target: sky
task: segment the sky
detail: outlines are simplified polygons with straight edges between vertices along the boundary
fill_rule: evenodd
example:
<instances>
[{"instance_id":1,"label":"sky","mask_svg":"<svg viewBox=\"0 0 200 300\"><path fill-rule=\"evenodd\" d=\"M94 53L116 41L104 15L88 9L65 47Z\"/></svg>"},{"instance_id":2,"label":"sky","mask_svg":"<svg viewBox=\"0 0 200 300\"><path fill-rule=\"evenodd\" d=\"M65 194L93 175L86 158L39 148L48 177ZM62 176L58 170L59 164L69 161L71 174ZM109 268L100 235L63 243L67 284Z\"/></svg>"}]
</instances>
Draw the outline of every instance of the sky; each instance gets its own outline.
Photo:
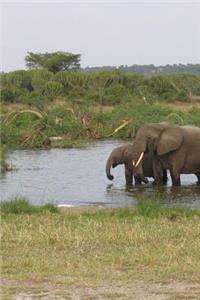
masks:
<instances>
[{"instance_id":1,"label":"sky","mask_svg":"<svg viewBox=\"0 0 200 300\"><path fill-rule=\"evenodd\" d=\"M114 66L140 64L152 64L157 65L175 64L200 63L200 0L192 1L136 1L80 1L27 1L1 1L1 69L5 72L26 68L24 59L28 51L44 53L45 52L64 51L76 54L81 54L81 66Z\"/></svg>"}]
</instances>

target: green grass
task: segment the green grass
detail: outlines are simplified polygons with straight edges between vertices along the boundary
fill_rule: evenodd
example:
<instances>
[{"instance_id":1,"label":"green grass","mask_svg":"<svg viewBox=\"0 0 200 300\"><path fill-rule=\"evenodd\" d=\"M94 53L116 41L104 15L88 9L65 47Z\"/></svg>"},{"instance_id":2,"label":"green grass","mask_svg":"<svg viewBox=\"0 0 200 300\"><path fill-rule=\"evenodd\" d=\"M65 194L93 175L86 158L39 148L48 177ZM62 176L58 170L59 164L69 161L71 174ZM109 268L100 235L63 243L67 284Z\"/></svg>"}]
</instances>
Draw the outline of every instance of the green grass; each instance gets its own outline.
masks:
<instances>
[{"instance_id":1,"label":"green grass","mask_svg":"<svg viewBox=\"0 0 200 300\"><path fill-rule=\"evenodd\" d=\"M91 104L87 106L87 110L79 105L75 106L71 102L66 104L68 108L60 106L56 107L53 104L43 111L43 117L39 119L31 115L31 119L28 113L19 115L8 120L9 113L3 115L3 120L1 130L1 142L9 148L32 148L57 147L68 147L71 141L80 140L96 139L109 137L118 138L133 138L136 129L145 123L152 122L160 122L165 121L177 124L189 124L199 126L200 112L198 105L185 112L159 103L144 103L138 98L128 97L122 104L114 105L112 110L107 110L102 105L102 110L96 112L95 106ZM65 140L55 143L50 143L49 137L62 136ZM113 135L114 130L124 123L125 121L129 121L128 125Z\"/></svg>"},{"instance_id":2,"label":"green grass","mask_svg":"<svg viewBox=\"0 0 200 300\"><path fill-rule=\"evenodd\" d=\"M2 262L2 276L9 278L28 279L61 279L73 278L77 282L89 282L93 284L104 281L119 284L129 283L133 280L151 280L155 281L176 279L181 280L200 281L200 211L181 208L165 208L151 202L148 204L144 202L135 208L104 209L92 208L76 208L66 209L54 214L42 210L38 213L34 213L21 209L22 213L8 213L8 210L2 214L2 236L1 240Z\"/></svg>"},{"instance_id":3,"label":"green grass","mask_svg":"<svg viewBox=\"0 0 200 300\"><path fill-rule=\"evenodd\" d=\"M8 201L4 201L0 202L0 210L1 214L28 214L37 213L50 212L54 213L57 212L57 208L53 205L49 203L42 206L35 206L30 204L29 201L24 198L16 198L16 199Z\"/></svg>"},{"instance_id":4,"label":"green grass","mask_svg":"<svg viewBox=\"0 0 200 300\"><path fill-rule=\"evenodd\" d=\"M0 146L0 173L2 173L8 170L9 165L8 165L7 161L7 157L6 148L1 145Z\"/></svg>"}]
</instances>

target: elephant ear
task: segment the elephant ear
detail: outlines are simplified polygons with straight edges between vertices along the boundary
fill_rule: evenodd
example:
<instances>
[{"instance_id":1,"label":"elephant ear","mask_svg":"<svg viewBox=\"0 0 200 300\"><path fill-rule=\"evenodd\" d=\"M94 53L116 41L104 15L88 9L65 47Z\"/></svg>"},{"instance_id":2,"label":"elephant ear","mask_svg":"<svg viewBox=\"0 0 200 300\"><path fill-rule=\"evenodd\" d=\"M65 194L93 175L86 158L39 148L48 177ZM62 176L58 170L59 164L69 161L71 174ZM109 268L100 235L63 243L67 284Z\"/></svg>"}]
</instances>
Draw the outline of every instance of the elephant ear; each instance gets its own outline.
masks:
<instances>
[{"instance_id":1,"label":"elephant ear","mask_svg":"<svg viewBox=\"0 0 200 300\"><path fill-rule=\"evenodd\" d=\"M183 141L183 136L180 128L176 127L172 127L170 128L164 129L159 138L157 146L157 153L158 155L162 155L178 149L181 145Z\"/></svg>"}]
</instances>

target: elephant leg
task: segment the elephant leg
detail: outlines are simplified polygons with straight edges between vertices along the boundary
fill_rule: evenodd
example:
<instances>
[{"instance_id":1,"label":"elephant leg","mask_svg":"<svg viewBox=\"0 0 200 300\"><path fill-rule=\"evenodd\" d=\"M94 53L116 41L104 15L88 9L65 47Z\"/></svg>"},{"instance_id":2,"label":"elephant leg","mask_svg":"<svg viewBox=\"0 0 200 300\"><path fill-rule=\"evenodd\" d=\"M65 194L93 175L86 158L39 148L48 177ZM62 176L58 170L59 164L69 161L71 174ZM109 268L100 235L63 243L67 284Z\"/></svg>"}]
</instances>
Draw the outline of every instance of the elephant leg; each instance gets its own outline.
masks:
<instances>
[{"instance_id":1,"label":"elephant leg","mask_svg":"<svg viewBox=\"0 0 200 300\"><path fill-rule=\"evenodd\" d=\"M140 176L136 175L135 177L134 175L135 185L141 185L142 181Z\"/></svg>"},{"instance_id":2,"label":"elephant leg","mask_svg":"<svg viewBox=\"0 0 200 300\"><path fill-rule=\"evenodd\" d=\"M153 164L153 170L154 180L153 185L161 185L166 184L167 180L167 177L166 170L163 170L161 163L156 159L154 159Z\"/></svg>"},{"instance_id":3,"label":"elephant leg","mask_svg":"<svg viewBox=\"0 0 200 300\"><path fill-rule=\"evenodd\" d=\"M142 183L142 182L146 184L148 184L149 180L148 182L148 179L141 174L138 174L134 176L136 186L137 185L143 184Z\"/></svg>"},{"instance_id":4,"label":"elephant leg","mask_svg":"<svg viewBox=\"0 0 200 300\"><path fill-rule=\"evenodd\" d=\"M167 170L163 170L163 185L166 185L168 180L167 174Z\"/></svg>"},{"instance_id":5,"label":"elephant leg","mask_svg":"<svg viewBox=\"0 0 200 300\"><path fill-rule=\"evenodd\" d=\"M198 179L197 184L200 184L200 173L196 173L195 175L197 176L197 181Z\"/></svg>"},{"instance_id":6,"label":"elephant leg","mask_svg":"<svg viewBox=\"0 0 200 300\"><path fill-rule=\"evenodd\" d=\"M176 173L171 170L170 169L170 173L172 181L172 185L175 186L180 186L181 184L180 178L180 174Z\"/></svg>"},{"instance_id":7,"label":"elephant leg","mask_svg":"<svg viewBox=\"0 0 200 300\"><path fill-rule=\"evenodd\" d=\"M126 185L132 185L133 183L133 174L132 170L131 170L125 166L125 175Z\"/></svg>"}]
</instances>

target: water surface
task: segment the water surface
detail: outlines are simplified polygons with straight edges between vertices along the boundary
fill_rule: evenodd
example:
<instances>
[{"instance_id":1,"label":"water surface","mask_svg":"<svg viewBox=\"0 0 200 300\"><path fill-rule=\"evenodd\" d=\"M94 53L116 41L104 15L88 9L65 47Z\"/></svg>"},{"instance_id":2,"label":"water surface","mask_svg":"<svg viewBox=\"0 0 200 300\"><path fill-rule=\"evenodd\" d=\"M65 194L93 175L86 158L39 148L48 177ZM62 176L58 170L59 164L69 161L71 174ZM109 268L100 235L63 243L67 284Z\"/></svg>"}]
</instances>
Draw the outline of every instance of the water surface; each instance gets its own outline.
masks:
<instances>
[{"instance_id":1,"label":"water surface","mask_svg":"<svg viewBox=\"0 0 200 300\"><path fill-rule=\"evenodd\" d=\"M144 198L150 198L159 196L165 205L182 205L192 207L200 207L200 187L196 185L196 177L193 175L181 175L182 187L171 188L171 181L170 179L167 186L158 188L149 184L127 189L125 185L124 170L124 166L121 165L111 171L115 177L114 181L110 181L106 178L105 171L106 160L113 148L124 143L120 141L101 141L90 143L85 149L61 149L39 150L22 150L10 152L8 160L15 166L17 170L5 173L0 179L1 200L5 200L21 196L28 198L34 204L39 205L50 202L56 205L63 204L76 206L85 205L97 205L110 207L123 206L134 206ZM154 180L150 178L150 183Z\"/></svg>"}]
</instances>

